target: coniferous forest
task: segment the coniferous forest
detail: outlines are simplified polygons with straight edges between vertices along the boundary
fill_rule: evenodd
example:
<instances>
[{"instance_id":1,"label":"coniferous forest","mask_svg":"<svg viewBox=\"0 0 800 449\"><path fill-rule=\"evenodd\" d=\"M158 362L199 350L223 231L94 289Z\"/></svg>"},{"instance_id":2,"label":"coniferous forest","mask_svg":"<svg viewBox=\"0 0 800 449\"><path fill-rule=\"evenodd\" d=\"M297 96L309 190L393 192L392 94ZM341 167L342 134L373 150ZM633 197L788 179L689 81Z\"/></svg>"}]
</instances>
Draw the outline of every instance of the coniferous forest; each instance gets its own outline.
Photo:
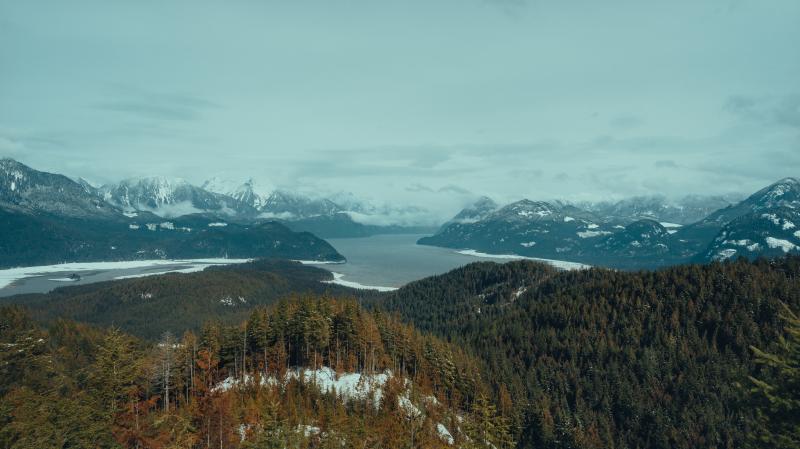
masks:
<instances>
[{"instance_id":1,"label":"coniferous forest","mask_svg":"<svg viewBox=\"0 0 800 449\"><path fill-rule=\"evenodd\" d=\"M285 290L318 282L315 269L269 262L188 275L173 275L63 290L28 299L32 308L9 304L0 309L0 448L74 447L207 448L316 447L677 448L798 447L798 356L800 337L796 312L800 307L800 256L777 259L680 266L655 271L625 272L603 269L562 271L535 262L479 263L410 284L394 293L332 297L324 292L281 296L275 291L226 315L194 310L191 319L158 335L141 331L140 321L109 325L100 299L153 285L171 291L176 305L202 297L206 287L190 281L209 274L220 284L264 293L264 285L279 280ZM97 324L84 324L41 312L51 298L63 299L61 313L90 319ZM111 304L117 317L128 307L145 316L156 313L130 300ZM200 285L181 296L176 286ZM252 287L243 279L261 279Z\"/></svg>"},{"instance_id":2,"label":"coniferous forest","mask_svg":"<svg viewBox=\"0 0 800 449\"><path fill-rule=\"evenodd\" d=\"M0 308L0 372L3 380L0 390L0 446L18 448L105 447L163 448L382 447L445 447L456 443L465 447L512 447L508 419L498 413L480 376L479 362L456 347L427 336L380 313L368 314L355 301L316 297L296 297L271 307L254 309L247 320L237 325L205 324L199 333L187 332L178 337L166 332L157 342L145 342L113 328L102 329L59 319L45 328L37 325L21 307Z\"/></svg>"}]
</instances>

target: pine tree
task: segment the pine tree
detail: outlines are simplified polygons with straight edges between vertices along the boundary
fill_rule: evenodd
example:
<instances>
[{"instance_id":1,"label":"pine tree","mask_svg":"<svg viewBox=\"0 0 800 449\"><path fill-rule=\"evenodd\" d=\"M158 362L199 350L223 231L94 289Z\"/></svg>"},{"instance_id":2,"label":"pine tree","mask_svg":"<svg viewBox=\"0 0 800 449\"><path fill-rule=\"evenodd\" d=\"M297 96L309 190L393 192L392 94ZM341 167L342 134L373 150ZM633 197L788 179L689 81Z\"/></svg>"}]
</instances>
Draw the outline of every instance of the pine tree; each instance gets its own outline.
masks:
<instances>
[{"instance_id":1,"label":"pine tree","mask_svg":"<svg viewBox=\"0 0 800 449\"><path fill-rule=\"evenodd\" d=\"M776 351L770 353L751 346L758 364L762 365L774 374L774 379L749 377L752 384L751 397L756 406L757 418L761 425L756 429L754 447L787 449L800 447L800 318L784 304L784 312L781 316L786 322L786 337L780 336Z\"/></svg>"},{"instance_id":2,"label":"pine tree","mask_svg":"<svg viewBox=\"0 0 800 449\"><path fill-rule=\"evenodd\" d=\"M491 448L504 449L512 447L513 443L510 434L510 426L507 418L497 414L496 407L482 394L477 397L472 406L470 418L465 424L465 431L470 440L466 447L478 449Z\"/></svg>"}]
</instances>

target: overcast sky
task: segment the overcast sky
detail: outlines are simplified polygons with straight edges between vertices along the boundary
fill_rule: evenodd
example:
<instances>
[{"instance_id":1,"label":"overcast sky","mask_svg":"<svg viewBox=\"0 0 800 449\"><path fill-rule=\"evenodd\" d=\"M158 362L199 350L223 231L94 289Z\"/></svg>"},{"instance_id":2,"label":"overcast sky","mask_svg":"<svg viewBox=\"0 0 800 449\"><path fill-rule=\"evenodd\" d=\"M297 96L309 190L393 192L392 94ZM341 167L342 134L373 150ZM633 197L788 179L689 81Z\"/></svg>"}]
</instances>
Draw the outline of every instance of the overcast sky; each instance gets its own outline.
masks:
<instances>
[{"instance_id":1,"label":"overcast sky","mask_svg":"<svg viewBox=\"0 0 800 449\"><path fill-rule=\"evenodd\" d=\"M254 177L272 185L322 192L349 191L361 196L434 206L485 193L501 201L523 198L589 200L648 194L751 192L784 176L800 176L800 4L797 0L643 1L408 0L166 1L72 1L0 0L0 155L14 157L37 168L102 181L138 175L180 176L197 183L219 173L235 178Z\"/></svg>"}]
</instances>

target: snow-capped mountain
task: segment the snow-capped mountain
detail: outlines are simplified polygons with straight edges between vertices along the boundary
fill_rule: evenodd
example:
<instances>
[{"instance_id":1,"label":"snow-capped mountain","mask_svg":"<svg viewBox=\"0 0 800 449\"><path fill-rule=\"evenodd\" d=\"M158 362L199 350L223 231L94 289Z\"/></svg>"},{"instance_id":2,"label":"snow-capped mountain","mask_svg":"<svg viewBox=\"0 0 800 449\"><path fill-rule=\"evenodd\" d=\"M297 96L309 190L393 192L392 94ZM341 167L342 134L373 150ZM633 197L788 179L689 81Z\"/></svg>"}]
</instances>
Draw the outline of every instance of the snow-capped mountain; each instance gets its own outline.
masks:
<instances>
[{"instance_id":1,"label":"snow-capped mountain","mask_svg":"<svg viewBox=\"0 0 800 449\"><path fill-rule=\"evenodd\" d=\"M612 226L604 223L591 213L570 205L540 201L520 200L489 213L476 221L460 222L453 221L441 229L436 235L420 239L419 243L424 244L464 249L471 249L498 254L517 254L526 256L557 259L564 259L571 256L578 257L586 243L610 234L614 231Z\"/></svg>"},{"instance_id":2,"label":"snow-capped mountain","mask_svg":"<svg viewBox=\"0 0 800 449\"><path fill-rule=\"evenodd\" d=\"M291 220L319 216L330 216L343 211L340 206L328 199L316 199L283 190L278 190L273 192L266 200L260 211L263 216L279 218Z\"/></svg>"},{"instance_id":3,"label":"snow-capped mountain","mask_svg":"<svg viewBox=\"0 0 800 449\"><path fill-rule=\"evenodd\" d=\"M719 231L704 253L704 259L717 260L743 256L750 258L762 255L768 256L779 255L800 250L800 182L795 178L785 178L757 192L737 205L719 211L711 215L700 224L709 227L721 223Z\"/></svg>"},{"instance_id":4,"label":"snow-capped mountain","mask_svg":"<svg viewBox=\"0 0 800 449\"><path fill-rule=\"evenodd\" d=\"M669 230L656 220L642 219L629 224L623 228L598 240L595 244L585 250L587 256L598 258L607 258L616 260L624 258L639 260L668 259L675 243Z\"/></svg>"},{"instance_id":5,"label":"snow-capped mountain","mask_svg":"<svg viewBox=\"0 0 800 449\"><path fill-rule=\"evenodd\" d=\"M105 189L103 193L88 182L75 181L65 176L37 171L11 159L1 159L0 164L0 267L26 266L59 263L67 261L110 261L155 258L190 258L229 257L236 258L275 257L314 260L344 260L327 242L310 234L293 232L282 224L273 222L240 223L220 220L219 216L195 215L165 219L146 211L151 209L162 213L187 203L189 210L234 211L236 200L191 186L187 183L154 178L130 181ZM104 196L117 201L127 212L104 200ZM145 212L130 212L139 207Z\"/></svg>"},{"instance_id":6,"label":"snow-capped mountain","mask_svg":"<svg viewBox=\"0 0 800 449\"><path fill-rule=\"evenodd\" d=\"M474 203L464 208L455 216L447 223L473 223L479 221L498 209L499 205L490 198L485 196L480 198Z\"/></svg>"},{"instance_id":7,"label":"snow-capped mountain","mask_svg":"<svg viewBox=\"0 0 800 449\"><path fill-rule=\"evenodd\" d=\"M256 210L261 210L274 189L271 185L249 178L243 182L235 181L226 178L218 177L214 177L204 182L201 188L207 191L228 196Z\"/></svg>"},{"instance_id":8,"label":"snow-capped mountain","mask_svg":"<svg viewBox=\"0 0 800 449\"><path fill-rule=\"evenodd\" d=\"M690 195L677 200L669 200L664 196L657 195L653 196L641 196L624 199L616 202L582 203L579 206L600 216L606 221L620 221L624 223L645 219L684 225L694 223L706 217L713 212L739 202L742 198L737 195L726 195L712 196Z\"/></svg>"},{"instance_id":9,"label":"snow-capped mountain","mask_svg":"<svg viewBox=\"0 0 800 449\"><path fill-rule=\"evenodd\" d=\"M73 181L65 176L38 171L31 168L12 159L0 159L0 207L28 213L47 213L76 218L90 218L97 217L105 219L118 218L122 217L121 212L105 202L93 191Z\"/></svg>"},{"instance_id":10,"label":"snow-capped mountain","mask_svg":"<svg viewBox=\"0 0 800 449\"><path fill-rule=\"evenodd\" d=\"M164 177L129 178L117 184L103 186L100 190L105 200L112 204L129 211L147 211L163 217L174 217L196 213L212 213L224 216L255 216L255 209L233 198L218 193L214 193L195 186L182 179L172 179Z\"/></svg>"},{"instance_id":11,"label":"snow-capped mountain","mask_svg":"<svg viewBox=\"0 0 800 449\"><path fill-rule=\"evenodd\" d=\"M454 219L433 236L420 239L419 243L462 249L472 249L495 254L516 254L529 257L552 258L576 262L625 268L652 267L694 261L720 260L737 256L756 257L761 255L772 256L800 250L800 180L787 178L766 187L740 202L712 212L697 222L683 226L675 223L688 219L685 211L692 209L694 214L715 203L728 201L730 197L688 197L684 204L693 204L692 208L672 208L660 198L636 198L598 209L600 214L561 203L523 200L507 205L476 220L458 222Z\"/></svg>"}]
</instances>

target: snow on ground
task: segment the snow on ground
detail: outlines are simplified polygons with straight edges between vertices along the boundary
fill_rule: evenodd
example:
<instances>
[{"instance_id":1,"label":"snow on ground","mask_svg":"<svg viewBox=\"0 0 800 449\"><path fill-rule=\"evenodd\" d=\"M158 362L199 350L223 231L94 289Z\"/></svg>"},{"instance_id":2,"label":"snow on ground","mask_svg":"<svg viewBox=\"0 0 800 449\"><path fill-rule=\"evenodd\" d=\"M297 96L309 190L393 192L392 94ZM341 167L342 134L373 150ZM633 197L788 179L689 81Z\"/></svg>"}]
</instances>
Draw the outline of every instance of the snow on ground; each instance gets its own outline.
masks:
<instances>
[{"instance_id":1,"label":"snow on ground","mask_svg":"<svg viewBox=\"0 0 800 449\"><path fill-rule=\"evenodd\" d=\"M660 222L660 225L665 228L669 229L670 228L681 228L683 225L675 223L665 222Z\"/></svg>"},{"instance_id":2,"label":"snow on ground","mask_svg":"<svg viewBox=\"0 0 800 449\"><path fill-rule=\"evenodd\" d=\"M445 441L450 445L454 445L454 439L452 435L449 431L442 423L438 423L437 426L437 430L439 437Z\"/></svg>"},{"instance_id":3,"label":"snow on ground","mask_svg":"<svg viewBox=\"0 0 800 449\"><path fill-rule=\"evenodd\" d=\"M737 249L724 249L720 251L719 251L716 256L715 255L714 259L719 260L724 260L729 258L733 256L737 253Z\"/></svg>"},{"instance_id":4,"label":"snow on ground","mask_svg":"<svg viewBox=\"0 0 800 449\"><path fill-rule=\"evenodd\" d=\"M769 247L773 249L780 248L784 253L788 253L790 251L800 249L798 246L792 243L787 240L779 239L771 237L766 237L766 242Z\"/></svg>"},{"instance_id":5,"label":"snow on ground","mask_svg":"<svg viewBox=\"0 0 800 449\"><path fill-rule=\"evenodd\" d=\"M745 247L752 252L760 250L760 244L755 243L748 239L742 239L740 240L724 240L722 244L729 244L738 246Z\"/></svg>"},{"instance_id":6,"label":"snow on ground","mask_svg":"<svg viewBox=\"0 0 800 449\"><path fill-rule=\"evenodd\" d=\"M474 257L500 259L515 260L528 260L537 261L549 264L557 268L569 270L590 268L592 266L581 263L539 258L527 257L514 254L489 254L470 249L455 251L460 254Z\"/></svg>"},{"instance_id":7,"label":"snow on ground","mask_svg":"<svg viewBox=\"0 0 800 449\"><path fill-rule=\"evenodd\" d=\"M298 262L304 265L317 265L338 264L343 264L347 262L343 261L334 261L314 260L293 260L294 262Z\"/></svg>"},{"instance_id":8,"label":"snow on ground","mask_svg":"<svg viewBox=\"0 0 800 449\"><path fill-rule=\"evenodd\" d=\"M192 265L186 268L176 269L168 269L130 275L119 276L114 278L116 280L120 280L146 277L171 273L175 273L188 274L202 271L210 266L230 265L235 264L251 262L254 259L196 259L198 260L180 261L174 261L177 263L191 263Z\"/></svg>"},{"instance_id":9,"label":"snow on ground","mask_svg":"<svg viewBox=\"0 0 800 449\"><path fill-rule=\"evenodd\" d=\"M397 287L375 286L364 285L357 282L351 281L347 281L343 279L344 275L340 273L331 272L335 279L331 280L321 281L321 282L325 283L341 285L347 287L358 289L375 290L382 292L394 291L399 289Z\"/></svg>"},{"instance_id":10,"label":"snow on ground","mask_svg":"<svg viewBox=\"0 0 800 449\"><path fill-rule=\"evenodd\" d=\"M111 262L84 262L57 264L53 265L14 268L0 270L0 288L4 288L16 281L27 278L59 273L73 273L85 271L102 271L115 270L138 269L163 266L186 265L192 266L178 270L165 270L161 272L157 272L135 275L137 277L148 276L172 271L177 272L185 272L200 271L208 266L235 264L249 262L251 259L189 259L187 260L146 260Z\"/></svg>"},{"instance_id":11,"label":"snow on ground","mask_svg":"<svg viewBox=\"0 0 800 449\"><path fill-rule=\"evenodd\" d=\"M607 231L580 231L582 232L577 232L577 235L581 238L590 238L607 235L611 234L611 232Z\"/></svg>"},{"instance_id":12,"label":"snow on ground","mask_svg":"<svg viewBox=\"0 0 800 449\"><path fill-rule=\"evenodd\" d=\"M344 401L371 399L376 408L380 408L383 395L383 387L393 376L393 372L389 370L375 374L367 374L352 372L337 374L331 367L322 367L315 370L308 368L296 368L287 372L282 382L272 376L266 378L260 375L258 384L262 386L271 385L278 385L285 386L290 380L301 379L307 384L314 384L322 393L334 393ZM410 381L405 379L406 391L398 396L398 405L411 417L420 417L425 412L412 402L409 395ZM252 376L246 375L244 380L228 377L213 387L211 391L228 391L242 384L253 385L254 381ZM429 396L424 398L431 404L438 405L436 398Z\"/></svg>"},{"instance_id":13,"label":"snow on ground","mask_svg":"<svg viewBox=\"0 0 800 449\"><path fill-rule=\"evenodd\" d=\"M65 277L67 278L59 278L49 279L49 281L60 282L74 282L78 280L74 278Z\"/></svg>"}]
</instances>

